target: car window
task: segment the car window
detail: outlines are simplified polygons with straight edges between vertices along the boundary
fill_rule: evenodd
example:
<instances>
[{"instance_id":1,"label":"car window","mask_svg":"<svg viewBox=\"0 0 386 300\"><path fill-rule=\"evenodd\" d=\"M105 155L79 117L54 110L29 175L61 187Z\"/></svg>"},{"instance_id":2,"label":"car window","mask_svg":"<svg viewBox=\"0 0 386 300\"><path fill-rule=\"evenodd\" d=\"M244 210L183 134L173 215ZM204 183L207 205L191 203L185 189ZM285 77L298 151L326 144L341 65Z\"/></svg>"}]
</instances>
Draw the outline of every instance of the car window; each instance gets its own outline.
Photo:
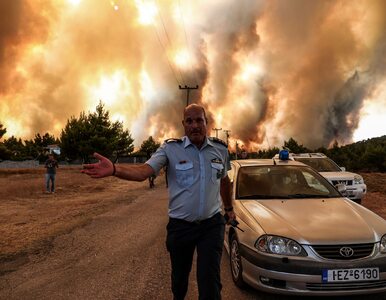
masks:
<instances>
[{"instance_id":1,"label":"car window","mask_svg":"<svg viewBox=\"0 0 386 300\"><path fill-rule=\"evenodd\" d=\"M309 188L315 189L315 190L325 194L328 194L329 192L325 185L322 184L318 179L307 172L303 172L303 175L307 183Z\"/></svg>"},{"instance_id":2,"label":"car window","mask_svg":"<svg viewBox=\"0 0 386 300\"><path fill-rule=\"evenodd\" d=\"M307 198L340 197L339 193L328 183L326 179L309 167L303 166L289 166L278 165L274 166L256 166L240 167L237 179L236 192L237 198L242 199L271 199Z\"/></svg>"},{"instance_id":3,"label":"car window","mask_svg":"<svg viewBox=\"0 0 386 300\"><path fill-rule=\"evenodd\" d=\"M319 172L333 172L342 171L339 167L335 162L328 158L310 158L296 157L294 159L310 166L315 169Z\"/></svg>"}]
</instances>

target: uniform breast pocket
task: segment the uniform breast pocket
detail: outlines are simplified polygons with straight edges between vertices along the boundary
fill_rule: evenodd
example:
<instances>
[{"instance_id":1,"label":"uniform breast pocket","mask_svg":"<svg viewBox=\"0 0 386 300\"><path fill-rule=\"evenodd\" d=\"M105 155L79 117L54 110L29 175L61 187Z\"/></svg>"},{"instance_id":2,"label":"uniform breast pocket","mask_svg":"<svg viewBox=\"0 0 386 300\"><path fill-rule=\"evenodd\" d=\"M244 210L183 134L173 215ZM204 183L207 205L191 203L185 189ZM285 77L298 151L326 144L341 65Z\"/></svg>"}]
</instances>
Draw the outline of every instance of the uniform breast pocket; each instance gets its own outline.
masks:
<instances>
[{"instance_id":1,"label":"uniform breast pocket","mask_svg":"<svg viewBox=\"0 0 386 300\"><path fill-rule=\"evenodd\" d=\"M193 163L189 162L182 164L176 164L175 169L176 167L176 180L179 185L183 187L188 187L192 185L193 183L194 176L193 167Z\"/></svg>"},{"instance_id":2,"label":"uniform breast pocket","mask_svg":"<svg viewBox=\"0 0 386 300\"><path fill-rule=\"evenodd\" d=\"M224 166L220 163L211 163L212 175L212 179L213 183L215 183L222 178L223 174Z\"/></svg>"}]
</instances>

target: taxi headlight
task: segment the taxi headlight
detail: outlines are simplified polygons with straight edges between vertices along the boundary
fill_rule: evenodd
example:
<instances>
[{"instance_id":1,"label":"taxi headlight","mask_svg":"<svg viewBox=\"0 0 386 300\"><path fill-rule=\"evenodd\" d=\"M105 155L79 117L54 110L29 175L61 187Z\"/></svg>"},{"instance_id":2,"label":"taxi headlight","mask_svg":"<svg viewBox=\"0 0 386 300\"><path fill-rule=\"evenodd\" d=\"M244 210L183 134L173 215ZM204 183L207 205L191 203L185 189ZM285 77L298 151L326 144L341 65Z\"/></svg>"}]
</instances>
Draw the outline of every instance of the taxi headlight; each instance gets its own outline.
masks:
<instances>
[{"instance_id":1,"label":"taxi headlight","mask_svg":"<svg viewBox=\"0 0 386 300\"><path fill-rule=\"evenodd\" d=\"M355 183L353 184L363 184L364 182L363 177L359 175L355 175L354 178L353 182Z\"/></svg>"},{"instance_id":2,"label":"taxi headlight","mask_svg":"<svg viewBox=\"0 0 386 300\"><path fill-rule=\"evenodd\" d=\"M256 241L255 246L258 250L262 252L281 255L292 256L307 256L306 251L302 247L302 246L295 241L284 237L268 235L263 235Z\"/></svg>"},{"instance_id":3,"label":"taxi headlight","mask_svg":"<svg viewBox=\"0 0 386 300\"><path fill-rule=\"evenodd\" d=\"M380 245L380 252L382 253L386 253L386 235L385 235L381 238Z\"/></svg>"}]
</instances>

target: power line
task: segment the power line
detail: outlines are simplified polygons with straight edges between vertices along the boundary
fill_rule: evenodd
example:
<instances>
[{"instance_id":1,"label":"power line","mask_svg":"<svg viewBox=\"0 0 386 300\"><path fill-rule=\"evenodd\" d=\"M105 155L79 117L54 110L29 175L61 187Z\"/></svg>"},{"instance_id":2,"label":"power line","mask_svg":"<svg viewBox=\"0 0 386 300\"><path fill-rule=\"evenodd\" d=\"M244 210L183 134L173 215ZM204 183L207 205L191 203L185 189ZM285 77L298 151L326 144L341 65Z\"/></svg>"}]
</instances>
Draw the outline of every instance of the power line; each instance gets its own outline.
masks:
<instances>
[{"instance_id":1,"label":"power line","mask_svg":"<svg viewBox=\"0 0 386 300\"><path fill-rule=\"evenodd\" d=\"M186 84L184 88L179 85L179 89L183 90L187 90L187 101L186 106L190 105L189 104L189 100L190 90L194 89L198 89L198 85L195 86L197 87L188 87Z\"/></svg>"},{"instance_id":2,"label":"power line","mask_svg":"<svg viewBox=\"0 0 386 300\"><path fill-rule=\"evenodd\" d=\"M187 37L186 28L184 18L184 14L183 16L181 8L181 4L180 0L178 0L178 3L180 15L182 20L183 28L184 32L185 40L189 53L189 57L191 70L193 70L194 77L195 77L196 82L197 86L199 82L196 70L193 67L191 59L192 57L192 52L190 44Z\"/></svg>"},{"instance_id":3,"label":"power line","mask_svg":"<svg viewBox=\"0 0 386 300\"><path fill-rule=\"evenodd\" d=\"M157 30L155 25L154 24L154 29L156 33L157 38L162 47L166 57L169 67L170 68L173 75L178 85L180 85L180 83L174 70L171 63L166 50L165 51L165 47L162 42L160 38Z\"/></svg>"},{"instance_id":4,"label":"power line","mask_svg":"<svg viewBox=\"0 0 386 300\"><path fill-rule=\"evenodd\" d=\"M167 32L165 24L163 19L162 16L161 10L157 0L155 2L157 6L158 12L159 18L160 16L161 23L162 23L165 34L167 41L171 47L172 44L170 39L168 32ZM183 83L185 83L186 82L183 77L181 72L180 71L178 67L177 70Z\"/></svg>"},{"instance_id":5,"label":"power line","mask_svg":"<svg viewBox=\"0 0 386 300\"><path fill-rule=\"evenodd\" d=\"M165 54L167 62L171 72L172 72L173 76L176 81L178 85L181 84L177 77L177 75L170 61L170 59L165 47L165 46L162 42L160 35L158 33L157 27L155 23L153 23L153 27L159 43L161 46L161 47ZM159 10L158 6L157 9ZM143 0L142 0L142 4L143 2ZM182 76L181 77L182 79Z\"/></svg>"}]
</instances>

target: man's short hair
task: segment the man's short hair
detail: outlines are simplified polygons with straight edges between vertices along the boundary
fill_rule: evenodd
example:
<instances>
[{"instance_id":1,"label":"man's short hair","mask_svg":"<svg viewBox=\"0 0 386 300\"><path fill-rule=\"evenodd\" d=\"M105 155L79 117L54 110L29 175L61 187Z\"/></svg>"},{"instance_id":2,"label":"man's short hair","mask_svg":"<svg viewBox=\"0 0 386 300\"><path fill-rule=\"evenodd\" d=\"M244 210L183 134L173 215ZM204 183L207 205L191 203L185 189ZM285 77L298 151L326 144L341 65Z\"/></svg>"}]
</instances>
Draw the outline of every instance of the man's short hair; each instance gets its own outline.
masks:
<instances>
[{"instance_id":1,"label":"man's short hair","mask_svg":"<svg viewBox=\"0 0 386 300\"><path fill-rule=\"evenodd\" d=\"M205 120L207 123L207 119L206 112L203 106L193 103L194 104L191 104L185 107L184 109L183 116L185 120L185 114L188 109L193 107L200 108L203 112Z\"/></svg>"}]
</instances>

